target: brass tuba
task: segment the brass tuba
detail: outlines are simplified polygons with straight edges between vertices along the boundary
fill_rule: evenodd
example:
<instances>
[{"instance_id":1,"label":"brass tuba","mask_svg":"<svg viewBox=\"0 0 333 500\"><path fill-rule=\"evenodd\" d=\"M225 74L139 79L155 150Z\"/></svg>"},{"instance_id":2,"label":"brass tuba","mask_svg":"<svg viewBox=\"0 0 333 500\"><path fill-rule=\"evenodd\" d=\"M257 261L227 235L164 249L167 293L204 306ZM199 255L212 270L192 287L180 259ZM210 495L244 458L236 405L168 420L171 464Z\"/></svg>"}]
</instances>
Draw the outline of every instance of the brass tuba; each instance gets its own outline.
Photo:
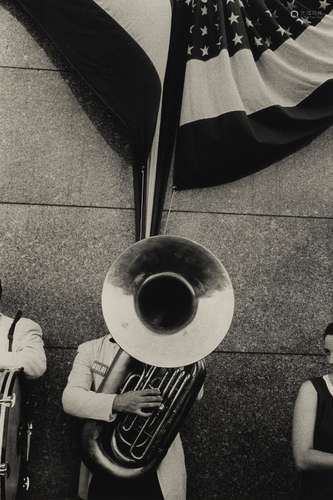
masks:
<instances>
[{"instance_id":1,"label":"brass tuba","mask_svg":"<svg viewBox=\"0 0 333 500\"><path fill-rule=\"evenodd\" d=\"M155 236L137 242L122 253L110 268L105 279L102 294L102 308L106 324L120 348L99 390L106 393L118 393L149 388L159 388L164 401L148 418L135 415L119 414L113 424L90 420L85 423L82 436L83 460L92 471L101 470L120 478L135 478L158 466L176 435L181 424L201 389L205 375L205 364L203 358L216 348L228 331L233 316L234 296L231 281L221 262L207 249L194 241L179 237L165 236Z\"/></svg>"}]
</instances>

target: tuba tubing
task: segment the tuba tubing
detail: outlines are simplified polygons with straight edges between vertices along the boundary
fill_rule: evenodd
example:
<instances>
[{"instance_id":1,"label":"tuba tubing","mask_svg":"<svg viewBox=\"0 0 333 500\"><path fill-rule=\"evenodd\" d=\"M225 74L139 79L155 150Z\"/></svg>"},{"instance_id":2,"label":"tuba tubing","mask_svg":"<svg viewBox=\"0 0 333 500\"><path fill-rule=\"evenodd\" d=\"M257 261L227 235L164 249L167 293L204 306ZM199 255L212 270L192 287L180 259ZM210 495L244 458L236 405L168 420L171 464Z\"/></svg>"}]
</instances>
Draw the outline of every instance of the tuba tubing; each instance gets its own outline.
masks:
<instances>
[{"instance_id":1,"label":"tuba tubing","mask_svg":"<svg viewBox=\"0 0 333 500\"><path fill-rule=\"evenodd\" d=\"M119 414L114 422L107 423L94 420L87 420L83 427L81 444L83 462L93 472L103 472L120 479L135 479L156 468L167 452L181 425L198 395L204 381L206 371L204 361L200 360L189 367L184 368L191 371L191 378L187 375L186 379L189 383L185 393L181 393L181 402L171 409L166 420L158 426L158 430L153 437L153 452L149 454L148 459L143 461L130 459L122 454L116 446L116 434L120 424L118 420L123 421L127 418L125 414ZM133 375L132 369L137 365L143 365L120 348L116 355L98 392L112 394L121 392L126 385L126 378ZM130 414L130 418L145 421L156 418L154 413L149 417L141 417ZM177 370L173 368L167 370L172 374Z\"/></svg>"},{"instance_id":2,"label":"tuba tubing","mask_svg":"<svg viewBox=\"0 0 333 500\"><path fill-rule=\"evenodd\" d=\"M106 452L102 444L102 435L106 426L112 426L112 423L107 424L103 422L91 419L86 421L83 426L81 443L82 453L82 457L85 464L91 471L103 471L119 478L128 479L128 473L131 472L130 477L139 477L142 473L142 468L133 469L129 470L120 466L112 456ZM132 363L132 357L120 348L117 353L98 391L103 393L112 394L119 393L120 389Z\"/></svg>"}]
</instances>

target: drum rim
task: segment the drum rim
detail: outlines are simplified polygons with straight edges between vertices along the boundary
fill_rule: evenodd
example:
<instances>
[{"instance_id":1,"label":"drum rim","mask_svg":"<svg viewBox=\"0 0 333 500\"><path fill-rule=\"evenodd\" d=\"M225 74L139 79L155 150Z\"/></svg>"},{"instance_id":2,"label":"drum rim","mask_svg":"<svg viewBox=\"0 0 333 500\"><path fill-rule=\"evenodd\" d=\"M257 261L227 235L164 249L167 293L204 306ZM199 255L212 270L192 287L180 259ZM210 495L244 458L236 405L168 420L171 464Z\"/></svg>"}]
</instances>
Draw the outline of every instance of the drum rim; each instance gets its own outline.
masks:
<instances>
[{"instance_id":1,"label":"drum rim","mask_svg":"<svg viewBox=\"0 0 333 500\"><path fill-rule=\"evenodd\" d=\"M8 421L10 416L10 412L11 408L9 408L4 405L0 405L0 462L5 464L6 458L6 452L7 448L6 445L8 429ZM16 369L13 370L7 369L0 371L0 375L2 375L2 382L0 390L3 397L11 396L13 392L16 382L19 382L19 378L21 371ZM6 477L0 475L0 500L6 500ZM19 454L19 459L21 458ZM19 466L20 469L20 463Z\"/></svg>"}]
</instances>

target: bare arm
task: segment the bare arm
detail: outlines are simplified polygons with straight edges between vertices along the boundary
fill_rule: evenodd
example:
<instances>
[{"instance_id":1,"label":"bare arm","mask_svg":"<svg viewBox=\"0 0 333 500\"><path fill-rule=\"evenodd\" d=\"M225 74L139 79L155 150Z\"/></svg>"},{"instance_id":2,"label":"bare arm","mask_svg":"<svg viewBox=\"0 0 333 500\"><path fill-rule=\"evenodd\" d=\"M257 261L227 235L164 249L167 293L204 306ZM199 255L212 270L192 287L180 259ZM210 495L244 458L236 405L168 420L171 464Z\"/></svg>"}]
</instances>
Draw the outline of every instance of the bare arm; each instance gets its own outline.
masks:
<instances>
[{"instance_id":1,"label":"bare arm","mask_svg":"<svg viewBox=\"0 0 333 500\"><path fill-rule=\"evenodd\" d=\"M292 437L293 454L296 467L300 470L324 470L333 469L333 453L324 452L313 448L315 422L317 407L317 394L315 389L310 381L307 381L302 384L297 397L294 410Z\"/></svg>"}]
</instances>

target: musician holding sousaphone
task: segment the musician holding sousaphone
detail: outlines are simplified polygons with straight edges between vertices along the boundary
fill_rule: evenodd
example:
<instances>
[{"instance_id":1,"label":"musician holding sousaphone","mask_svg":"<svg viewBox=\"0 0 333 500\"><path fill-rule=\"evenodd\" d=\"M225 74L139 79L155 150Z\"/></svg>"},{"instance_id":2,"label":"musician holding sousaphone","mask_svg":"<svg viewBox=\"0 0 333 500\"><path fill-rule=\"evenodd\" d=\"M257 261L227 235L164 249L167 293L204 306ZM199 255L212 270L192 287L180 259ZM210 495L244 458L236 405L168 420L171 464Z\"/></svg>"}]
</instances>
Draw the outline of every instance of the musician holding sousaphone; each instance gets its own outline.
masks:
<instances>
[{"instance_id":1,"label":"musician holding sousaphone","mask_svg":"<svg viewBox=\"0 0 333 500\"><path fill-rule=\"evenodd\" d=\"M123 412L146 417L153 408L158 407L163 402L159 389L149 389L141 391L128 391L123 394L106 394L93 391L91 387L98 389L112 361L120 348L112 340L111 334L107 336L81 344L78 350L63 398L63 404L66 412L77 417L93 419L108 422L115 420L118 413ZM89 498L87 495L88 483L90 479L88 470L82 463L80 475L79 497L85 499L119 499L130 498L163 499L155 470L150 472L141 479L128 481L116 478L106 473L97 472L93 475L89 489ZM182 448L179 437L168 454L168 458L175 476L170 476L168 469L168 463L163 462L160 466L159 471L162 476L166 476L168 487L177 490L175 498L185 498L179 494L185 487L184 464Z\"/></svg>"},{"instance_id":2,"label":"musician holding sousaphone","mask_svg":"<svg viewBox=\"0 0 333 500\"><path fill-rule=\"evenodd\" d=\"M46 370L46 358L45 354L41 328L37 323L30 319L22 317L20 310L13 319L3 314L0 308L0 369L18 370L22 369L24 376L32 379L37 378L42 376ZM1 297L1 280L0 282L0 299Z\"/></svg>"},{"instance_id":3,"label":"musician holding sousaphone","mask_svg":"<svg viewBox=\"0 0 333 500\"><path fill-rule=\"evenodd\" d=\"M63 396L63 405L66 412L87 420L83 427L82 440L82 452L85 465L81 466L79 493L81 498L92 500L161 500L186 500L186 470L183 450L178 430L194 401L201 397L205 371L204 357L214 350L228 331L232 319L234 300L232 286L226 270L214 255L201 245L184 238L165 236L157 236L140 240L123 252L110 268L105 279L102 295L102 310L110 335L80 345Z\"/></svg>"},{"instance_id":4,"label":"musician holding sousaphone","mask_svg":"<svg viewBox=\"0 0 333 500\"><path fill-rule=\"evenodd\" d=\"M18 311L14 319L4 315L0 310L0 496L1 500L16 500L21 492L29 487L29 481L28 476L23 476L24 465L28 462L32 429L32 423L27 421L24 414L24 395L22 389L22 378L34 379L42 376L46 369L46 359L40 326L35 322L27 318L22 317L22 312ZM0 299L2 291L0 280Z\"/></svg>"}]
</instances>

